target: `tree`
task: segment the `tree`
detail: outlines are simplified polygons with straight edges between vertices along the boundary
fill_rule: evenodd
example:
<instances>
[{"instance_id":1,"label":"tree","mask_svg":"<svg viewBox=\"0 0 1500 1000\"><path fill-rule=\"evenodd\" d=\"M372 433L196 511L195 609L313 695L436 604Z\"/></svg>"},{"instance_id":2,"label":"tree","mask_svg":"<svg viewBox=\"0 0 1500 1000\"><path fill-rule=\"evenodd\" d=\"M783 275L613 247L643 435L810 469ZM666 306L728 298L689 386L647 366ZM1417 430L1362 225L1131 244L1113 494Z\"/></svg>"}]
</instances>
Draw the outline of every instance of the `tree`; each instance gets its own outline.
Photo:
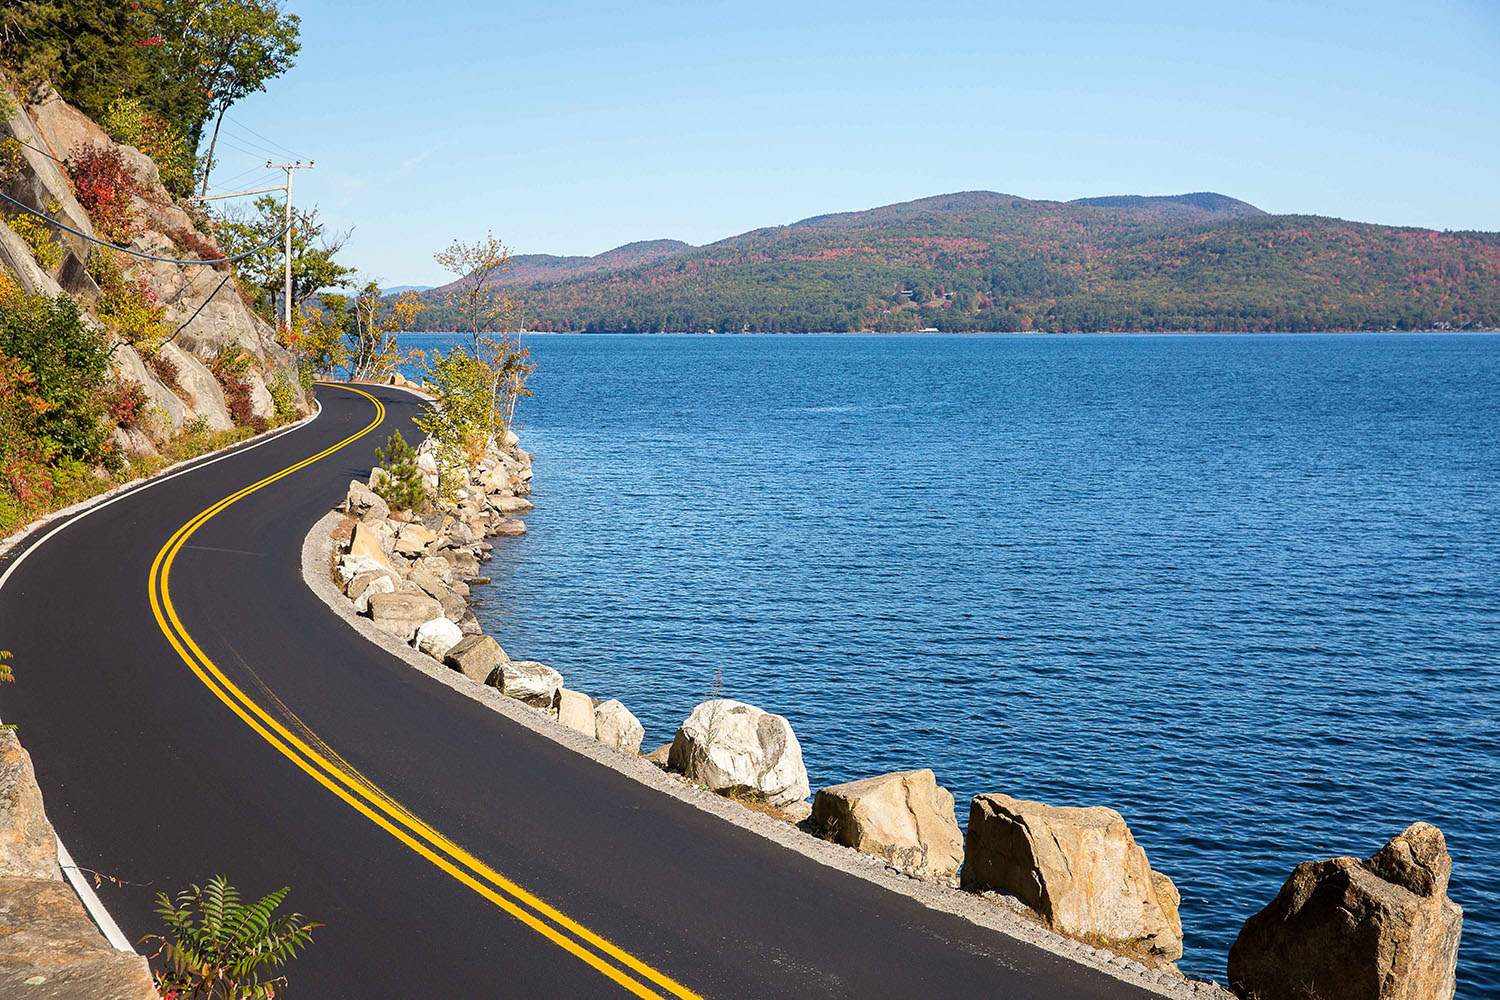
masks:
<instances>
[{"instance_id":1,"label":"tree","mask_svg":"<svg viewBox=\"0 0 1500 1000\"><path fill-rule=\"evenodd\" d=\"M375 451L376 462L384 474L372 483L372 489L394 510L417 510L425 499L422 474L417 464L417 455L398 430L391 434L384 448L377 447Z\"/></svg>"},{"instance_id":2,"label":"tree","mask_svg":"<svg viewBox=\"0 0 1500 1000\"><path fill-rule=\"evenodd\" d=\"M215 125L201 169L204 194L220 128L227 109L246 96L264 90L267 82L289 70L299 50L300 18L285 12L276 0L164 0L157 24L169 57L158 64L165 70L161 84L177 96L179 121L185 126L194 151L201 145L202 132L210 117Z\"/></svg>"},{"instance_id":3,"label":"tree","mask_svg":"<svg viewBox=\"0 0 1500 1000\"><path fill-rule=\"evenodd\" d=\"M341 265L334 259L346 243L353 230L328 234L315 206L303 209L294 206L292 214L292 285L293 313L305 298L325 289L348 286L355 269ZM231 209L217 219L213 228L216 240L227 256L235 256L272 241L284 229L285 205L271 194L256 199L251 210ZM284 261L281 254L267 252L238 263L238 272L256 290L258 307L273 315L284 285Z\"/></svg>"},{"instance_id":4,"label":"tree","mask_svg":"<svg viewBox=\"0 0 1500 1000\"><path fill-rule=\"evenodd\" d=\"M415 292L408 291L389 304L382 298L378 282L371 278L361 289L355 300L350 322L346 326L351 379L377 380L390 373L403 359L394 335L411 327L412 319L427 306Z\"/></svg>"},{"instance_id":5,"label":"tree","mask_svg":"<svg viewBox=\"0 0 1500 1000\"><path fill-rule=\"evenodd\" d=\"M457 310L468 339L467 356L475 364L467 368L450 355L443 359L448 383L462 388L471 399L444 401L445 405L457 405L472 414L473 430L488 442L512 422L517 397L530 394L524 386L534 367L528 360L530 352L506 331L518 322L519 307L493 284L510 265L511 257L505 245L490 232L485 239L468 244L455 239L446 250L435 254L435 260L458 278L442 293L446 302ZM498 339L487 333L498 328L502 334ZM424 366L424 374L436 374Z\"/></svg>"},{"instance_id":6,"label":"tree","mask_svg":"<svg viewBox=\"0 0 1500 1000\"><path fill-rule=\"evenodd\" d=\"M290 890L285 886L248 905L242 904L239 892L222 876L215 876L203 887L192 885L174 900L159 892L157 911L167 928L168 935L150 935L145 939L161 942L159 953L170 965L160 978L163 991L187 991L192 999L201 996L223 1000L259 1000L273 997L285 977L261 980L262 970L282 967L311 941L311 931L321 924L310 923L300 914L274 914Z\"/></svg>"}]
</instances>

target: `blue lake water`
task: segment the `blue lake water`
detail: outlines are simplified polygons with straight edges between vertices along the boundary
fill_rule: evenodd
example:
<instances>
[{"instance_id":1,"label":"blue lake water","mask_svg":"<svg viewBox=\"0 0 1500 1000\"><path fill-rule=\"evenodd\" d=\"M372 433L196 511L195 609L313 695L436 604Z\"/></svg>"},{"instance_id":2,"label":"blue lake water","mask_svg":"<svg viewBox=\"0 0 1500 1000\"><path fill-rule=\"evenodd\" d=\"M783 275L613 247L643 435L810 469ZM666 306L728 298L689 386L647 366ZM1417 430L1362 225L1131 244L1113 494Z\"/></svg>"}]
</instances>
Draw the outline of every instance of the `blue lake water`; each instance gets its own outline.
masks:
<instances>
[{"instance_id":1,"label":"blue lake water","mask_svg":"<svg viewBox=\"0 0 1500 1000\"><path fill-rule=\"evenodd\" d=\"M1114 806L1182 892L1186 971L1223 980L1227 951L1244 919L1271 899L1296 862L1339 854L1368 855L1415 819L1441 825L1455 860L1451 894L1465 909L1459 996L1500 994L1500 404L1500 335L863 337L531 336L527 338L538 368L517 420L537 465L528 535L498 544L480 616L510 654L554 664L576 690L623 700L645 723L648 747L664 743L721 671L725 693L788 716L800 739L814 787L884 771L929 765L958 798L961 824L971 795L992 790L1059 804Z\"/></svg>"}]
</instances>

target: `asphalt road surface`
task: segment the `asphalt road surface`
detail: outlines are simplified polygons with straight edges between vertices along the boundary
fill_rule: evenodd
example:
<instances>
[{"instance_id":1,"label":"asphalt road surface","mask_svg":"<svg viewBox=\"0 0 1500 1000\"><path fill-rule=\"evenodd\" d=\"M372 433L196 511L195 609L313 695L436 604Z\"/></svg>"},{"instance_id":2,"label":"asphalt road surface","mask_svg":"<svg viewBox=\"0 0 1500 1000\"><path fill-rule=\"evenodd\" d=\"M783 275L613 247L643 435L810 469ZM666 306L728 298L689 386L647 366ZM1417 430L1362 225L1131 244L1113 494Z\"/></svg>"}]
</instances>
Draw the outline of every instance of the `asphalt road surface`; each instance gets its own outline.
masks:
<instances>
[{"instance_id":1,"label":"asphalt road surface","mask_svg":"<svg viewBox=\"0 0 1500 1000\"><path fill-rule=\"evenodd\" d=\"M324 924L310 948L287 969L291 998L857 998L1145 998L1146 992L827 867L644 786L504 718L428 678L367 641L325 607L300 579L300 550L305 534L373 464L373 449L398 427L415 441L413 396L364 386L383 403L343 387L321 387L322 414L303 428L137 491L70 522L27 556L0 590L0 647L12 649L17 683L0 691L0 713L18 729L35 762L50 817L80 866L111 876L99 893L133 942L158 929L153 896L223 873L248 894L291 885L287 905ZM242 488L281 475L199 522L186 537L179 531Z\"/></svg>"}]
</instances>

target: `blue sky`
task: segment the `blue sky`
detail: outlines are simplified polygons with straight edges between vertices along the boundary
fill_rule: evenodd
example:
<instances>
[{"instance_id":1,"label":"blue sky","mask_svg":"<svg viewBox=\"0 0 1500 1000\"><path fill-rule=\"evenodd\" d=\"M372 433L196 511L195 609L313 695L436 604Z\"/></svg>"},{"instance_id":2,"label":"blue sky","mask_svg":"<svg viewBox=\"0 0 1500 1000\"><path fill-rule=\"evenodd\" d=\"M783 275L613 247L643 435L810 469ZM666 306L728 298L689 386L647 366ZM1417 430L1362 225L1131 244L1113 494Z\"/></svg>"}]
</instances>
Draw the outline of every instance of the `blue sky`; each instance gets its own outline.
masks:
<instances>
[{"instance_id":1,"label":"blue sky","mask_svg":"<svg viewBox=\"0 0 1500 1000\"><path fill-rule=\"evenodd\" d=\"M596 253L632 240L671 237L702 244L756 227L960 190L985 188L1039 199L1215 190L1267 209L1436 228L1500 230L1500 3L1496 0L1336 3L877 2L510 3L288 0L304 22L299 66L231 111L212 187L226 191L275 181L258 165L287 151L318 163L295 180L298 203L316 203L333 227L354 229L346 259L388 285L442 281L431 255L455 237L475 238L492 228L515 252Z\"/></svg>"}]
</instances>

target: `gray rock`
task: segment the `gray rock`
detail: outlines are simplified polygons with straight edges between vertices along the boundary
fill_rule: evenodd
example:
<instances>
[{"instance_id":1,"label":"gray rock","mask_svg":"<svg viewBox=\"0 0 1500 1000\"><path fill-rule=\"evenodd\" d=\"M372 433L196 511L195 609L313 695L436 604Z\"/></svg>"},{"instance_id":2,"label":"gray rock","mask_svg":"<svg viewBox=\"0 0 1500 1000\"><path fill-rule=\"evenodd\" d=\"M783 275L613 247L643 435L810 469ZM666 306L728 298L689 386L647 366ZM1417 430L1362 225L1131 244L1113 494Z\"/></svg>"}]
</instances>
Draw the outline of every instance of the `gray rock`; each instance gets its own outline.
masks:
<instances>
[{"instance_id":1,"label":"gray rock","mask_svg":"<svg viewBox=\"0 0 1500 1000\"><path fill-rule=\"evenodd\" d=\"M471 610L466 610L464 613L457 621L461 631L466 636L482 634L482 627L480 622Z\"/></svg>"},{"instance_id":2,"label":"gray rock","mask_svg":"<svg viewBox=\"0 0 1500 1000\"><path fill-rule=\"evenodd\" d=\"M369 601L369 614L375 625L405 641L410 641L420 626L435 619L442 618L442 609L437 601L428 596L408 593L374 594Z\"/></svg>"},{"instance_id":3,"label":"gray rock","mask_svg":"<svg viewBox=\"0 0 1500 1000\"><path fill-rule=\"evenodd\" d=\"M31 1000L158 1000L147 960L138 954L114 950L92 922L71 886L52 878L0 877L0 997Z\"/></svg>"},{"instance_id":4,"label":"gray rock","mask_svg":"<svg viewBox=\"0 0 1500 1000\"><path fill-rule=\"evenodd\" d=\"M663 769L668 769L670 765L670 753L673 745L669 743L659 747L643 755L643 759Z\"/></svg>"},{"instance_id":5,"label":"gray rock","mask_svg":"<svg viewBox=\"0 0 1500 1000\"><path fill-rule=\"evenodd\" d=\"M373 490L356 480L350 482L347 493L344 508L347 513L362 519L367 517L382 520L388 519L390 512L387 503Z\"/></svg>"},{"instance_id":6,"label":"gray rock","mask_svg":"<svg viewBox=\"0 0 1500 1000\"><path fill-rule=\"evenodd\" d=\"M352 579L345 592L353 602L357 613L363 614L368 611L370 598L377 594L391 594L397 591L400 580L393 572L382 569L363 572Z\"/></svg>"},{"instance_id":7,"label":"gray rock","mask_svg":"<svg viewBox=\"0 0 1500 1000\"><path fill-rule=\"evenodd\" d=\"M438 599L443 610L444 616L455 622L460 622L464 615L468 613L468 604L464 599L454 594L450 594Z\"/></svg>"},{"instance_id":8,"label":"gray rock","mask_svg":"<svg viewBox=\"0 0 1500 1000\"><path fill-rule=\"evenodd\" d=\"M45 814L41 793L36 781L30 756L21 745L14 730L0 730L0 876L57 879L61 878L55 834Z\"/></svg>"}]
</instances>

